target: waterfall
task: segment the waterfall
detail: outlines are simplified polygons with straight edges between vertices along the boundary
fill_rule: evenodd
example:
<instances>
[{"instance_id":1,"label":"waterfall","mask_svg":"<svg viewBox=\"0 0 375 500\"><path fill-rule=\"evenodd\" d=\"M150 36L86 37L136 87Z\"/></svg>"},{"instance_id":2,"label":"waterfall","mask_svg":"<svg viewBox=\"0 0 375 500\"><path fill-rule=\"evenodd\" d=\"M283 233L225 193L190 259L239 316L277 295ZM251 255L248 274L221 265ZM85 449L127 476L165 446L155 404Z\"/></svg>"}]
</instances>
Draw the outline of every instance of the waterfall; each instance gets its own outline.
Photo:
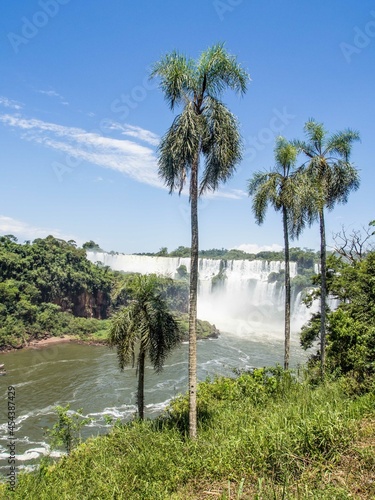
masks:
<instances>
[{"instance_id":1,"label":"waterfall","mask_svg":"<svg viewBox=\"0 0 375 500\"><path fill-rule=\"evenodd\" d=\"M225 261L218 259L199 258L198 317L213 322L220 330L230 332L238 336L251 335L256 339L265 335L281 339L284 331L284 287L275 282L269 284L268 279L270 273L278 273L285 268L284 262L276 261L252 260L235 260ZM147 274L153 273L173 278L177 278L177 269L183 264L190 273L190 258L146 256L138 255L113 254L88 251L87 256L91 262L100 262L114 270ZM309 316L309 312L301 302L300 293L292 303L292 333L299 331L300 326ZM295 262L290 262L290 269L291 278L297 275L297 266ZM211 279L220 273L223 278L217 286L213 287Z\"/></svg>"}]
</instances>

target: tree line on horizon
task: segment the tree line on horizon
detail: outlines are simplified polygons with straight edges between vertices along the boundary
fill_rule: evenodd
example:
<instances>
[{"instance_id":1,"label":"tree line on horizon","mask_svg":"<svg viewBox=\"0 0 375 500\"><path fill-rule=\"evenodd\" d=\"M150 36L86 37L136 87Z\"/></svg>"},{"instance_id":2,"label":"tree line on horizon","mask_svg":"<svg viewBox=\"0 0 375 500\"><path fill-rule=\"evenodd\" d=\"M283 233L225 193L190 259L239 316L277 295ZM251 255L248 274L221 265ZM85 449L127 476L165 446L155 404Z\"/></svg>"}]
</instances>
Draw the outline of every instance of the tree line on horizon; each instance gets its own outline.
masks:
<instances>
[{"instance_id":1,"label":"tree line on horizon","mask_svg":"<svg viewBox=\"0 0 375 500\"><path fill-rule=\"evenodd\" d=\"M284 250L277 251L263 250L256 253L249 253L239 249L212 248L205 250L199 250L199 258L229 260L258 260L277 261L284 260ZM134 253L132 255L162 257L177 257L186 258L190 257L191 249L190 247L180 246L169 252L167 247L160 248L158 252L138 252ZM319 252L317 252L312 249L306 248L294 247L290 249L290 261L297 262L307 259L306 258L314 262L319 262ZM116 252L107 252L110 254L120 254Z\"/></svg>"}]
</instances>

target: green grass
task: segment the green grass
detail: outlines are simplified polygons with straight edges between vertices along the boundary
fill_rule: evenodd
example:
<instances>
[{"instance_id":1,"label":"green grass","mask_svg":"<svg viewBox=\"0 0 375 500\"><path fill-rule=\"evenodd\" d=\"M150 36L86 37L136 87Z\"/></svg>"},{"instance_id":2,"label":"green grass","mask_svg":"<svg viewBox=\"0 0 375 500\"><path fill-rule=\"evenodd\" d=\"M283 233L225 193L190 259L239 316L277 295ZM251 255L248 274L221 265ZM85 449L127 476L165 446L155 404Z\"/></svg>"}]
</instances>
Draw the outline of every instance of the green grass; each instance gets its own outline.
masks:
<instances>
[{"instance_id":1,"label":"green grass","mask_svg":"<svg viewBox=\"0 0 375 500\"><path fill-rule=\"evenodd\" d=\"M107 436L90 439L81 445L69 456L52 465L44 465L35 473L19 474L16 492L3 492L2 498L29 500L78 499L187 499L192 498L327 499L373 498L373 496L353 496L351 482L331 480L344 457L353 452L355 444L361 436L362 423L375 417L375 396L373 392L360 395L350 395L347 382L339 381L313 387L277 369L268 374L263 370L256 370L254 374L243 374L235 379L221 378L200 384L198 401L199 423L199 437L195 443L187 439L187 397L177 399L162 418L142 423L135 421L122 426L115 426ZM361 463L362 471L373 468L373 454L370 448L359 447L359 452L355 451L355 463Z\"/></svg>"}]
</instances>

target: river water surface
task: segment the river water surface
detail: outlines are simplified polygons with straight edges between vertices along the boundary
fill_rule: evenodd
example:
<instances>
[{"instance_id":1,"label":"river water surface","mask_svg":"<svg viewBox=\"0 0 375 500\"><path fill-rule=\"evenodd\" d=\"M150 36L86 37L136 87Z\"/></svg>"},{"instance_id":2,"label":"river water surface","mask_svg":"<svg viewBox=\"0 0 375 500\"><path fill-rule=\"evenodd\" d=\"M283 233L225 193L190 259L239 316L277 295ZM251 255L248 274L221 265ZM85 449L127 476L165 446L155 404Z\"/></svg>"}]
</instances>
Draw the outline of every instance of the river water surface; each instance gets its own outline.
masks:
<instances>
[{"instance_id":1,"label":"river water surface","mask_svg":"<svg viewBox=\"0 0 375 500\"><path fill-rule=\"evenodd\" d=\"M55 406L70 404L72 410L83 409L83 415L91 417L93 421L83 432L83 438L104 433L109 429L103 416L108 415L125 421L131 418L136 410L136 377L134 368L127 368L121 373L117 365L116 351L104 346L92 346L73 343L66 343L35 349L26 349L0 355L0 362L5 364L6 376L0 377L1 406L0 411L0 474L5 474L8 469L7 462L9 453L6 447L8 442L7 411L7 387L13 385L16 389L16 426L15 430L17 462L18 469L34 465L42 455L48 453L48 440L44 432L56 422ZM202 380L217 375L233 375L233 369L244 369L274 365L283 362L283 340L275 337L266 337L256 340L223 332L218 339L198 341L198 379ZM163 372L157 375L149 365L146 370L145 387L146 418L159 415L170 399L187 390L187 364L188 344L182 344L167 358ZM306 356L294 339L291 349L291 366L305 362Z\"/></svg>"}]
</instances>

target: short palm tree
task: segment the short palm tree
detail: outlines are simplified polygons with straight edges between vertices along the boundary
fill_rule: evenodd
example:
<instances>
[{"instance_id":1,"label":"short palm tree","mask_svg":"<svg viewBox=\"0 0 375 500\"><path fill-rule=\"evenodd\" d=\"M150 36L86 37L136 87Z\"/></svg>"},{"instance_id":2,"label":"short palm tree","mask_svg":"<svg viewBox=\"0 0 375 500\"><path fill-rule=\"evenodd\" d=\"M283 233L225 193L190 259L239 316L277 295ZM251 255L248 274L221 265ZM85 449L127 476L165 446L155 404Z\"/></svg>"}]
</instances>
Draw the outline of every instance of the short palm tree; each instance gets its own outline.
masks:
<instances>
[{"instance_id":1,"label":"short palm tree","mask_svg":"<svg viewBox=\"0 0 375 500\"><path fill-rule=\"evenodd\" d=\"M237 120L234 116L220 100L224 91L229 88L240 94L244 94L249 77L232 56L227 53L222 44L218 44L203 52L197 61L188 58L176 52L168 54L155 64L151 77L159 77L160 87L171 109L182 108L181 113L177 115L172 124L162 139L159 148L159 175L165 182L171 193L176 190L181 193L189 175L190 179L189 189L191 209L191 256L189 310L189 436L194 439L197 433L196 400L197 381L196 348L197 293L198 279L198 197L208 190L216 190L221 182L226 182L233 173L241 158L241 143ZM200 160L204 160L204 170L200 172Z\"/></svg>"},{"instance_id":2,"label":"short palm tree","mask_svg":"<svg viewBox=\"0 0 375 500\"><path fill-rule=\"evenodd\" d=\"M179 324L174 317L168 310L166 300L163 298L159 280L155 274L145 276L137 276L133 285L133 299L128 306L122 308L113 316L110 327L109 340L110 345L117 348L118 361L121 370L130 363L134 366L137 355L137 364L138 382L137 397L138 415L140 419L144 419L144 387L145 365L147 354L156 372L161 371L167 355L181 340Z\"/></svg>"},{"instance_id":3,"label":"short palm tree","mask_svg":"<svg viewBox=\"0 0 375 500\"><path fill-rule=\"evenodd\" d=\"M315 220L319 219L320 229L320 242L321 301L320 316L320 346L321 374L324 378L326 350L326 258L325 209L332 210L337 202L345 204L351 191L357 190L359 186L359 172L350 162L351 149L354 142L360 139L358 132L348 129L333 134L328 136L323 124L311 119L306 122L304 129L307 141L295 141L294 144L307 159L300 169L300 173L304 175L304 180L301 184L305 190L304 203L304 209L307 220L310 224Z\"/></svg>"},{"instance_id":4,"label":"short palm tree","mask_svg":"<svg viewBox=\"0 0 375 500\"><path fill-rule=\"evenodd\" d=\"M290 351L290 322L291 300L289 242L289 234L292 238L298 237L304 226L304 220L298 212L298 205L296 202L298 177L294 170L298 153L297 148L283 137L279 137L276 142L275 153L276 165L270 172L262 171L255 172L249 182L248 187L249 195L253 197L252 202L252 209L257 223L261 225L264 221L266 212L269 205L273 206L274 210L282 212L285 253L285 335L284 366L285 370L289 368Z\"/></svg>"}]
</instances>

